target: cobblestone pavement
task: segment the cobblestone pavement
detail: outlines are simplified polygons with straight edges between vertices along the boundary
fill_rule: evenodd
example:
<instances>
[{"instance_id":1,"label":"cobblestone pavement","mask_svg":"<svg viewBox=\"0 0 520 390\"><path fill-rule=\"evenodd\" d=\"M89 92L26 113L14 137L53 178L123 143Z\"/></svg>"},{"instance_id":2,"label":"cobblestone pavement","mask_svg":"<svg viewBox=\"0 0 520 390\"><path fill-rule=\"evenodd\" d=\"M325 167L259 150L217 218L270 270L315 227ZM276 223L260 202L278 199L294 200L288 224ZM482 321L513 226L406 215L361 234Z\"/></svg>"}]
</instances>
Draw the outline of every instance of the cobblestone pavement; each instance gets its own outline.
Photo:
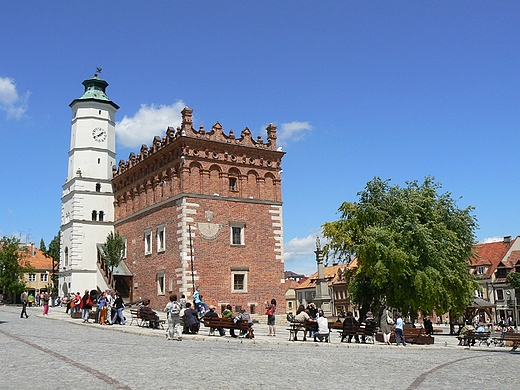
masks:
<instances>
[{"instance_id":1,"label":"cobblestone pavement","mask_svg":"<svg viewBox=\"0 0 520 390\"><path fill-rule=\"evenodd\" d=\"M379 344L342 344L335 334L331 343L289 342L285 325L277 325L277 337L266 337L267 327L261 324L255 325L255 340L210 336L204 327L199 334L186 336L183 341L167 341L165 331L142 328L135 325L102 326L95 324L84 324L65 315L64 308L51 308L49 316L43 317L40 308L28 308L29 319L20 319L20 307L2 306L0 312L0 389L172 389L180 387L187 389L306 389L316 386L331 389L361 388L366 389L472 389L484 386L489 389L517 389L520 382L520 353L508 353L511 348L497 347L479 347L468 349L457 345L456 338L449 336L436 336L436 345L398 347Z\"/></svg>"}]
</instances>

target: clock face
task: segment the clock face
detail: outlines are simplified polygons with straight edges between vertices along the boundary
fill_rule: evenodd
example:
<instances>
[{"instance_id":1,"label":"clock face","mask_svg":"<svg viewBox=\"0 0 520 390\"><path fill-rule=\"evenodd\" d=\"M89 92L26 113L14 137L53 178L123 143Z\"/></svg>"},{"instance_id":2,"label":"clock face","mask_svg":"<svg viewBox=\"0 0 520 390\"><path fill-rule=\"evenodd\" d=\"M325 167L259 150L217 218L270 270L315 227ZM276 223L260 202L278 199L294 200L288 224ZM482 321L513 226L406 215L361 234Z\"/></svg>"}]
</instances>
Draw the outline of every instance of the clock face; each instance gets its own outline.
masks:
<instances>
[{"instance_id":1,"label":"clock face","mask_svg":"<svg viewBox=\"0 0 520 390\"><path fill-rule=\"evenodd\" d=\"M103 142L105 140L107 135L106 130L103 129L99 127L95 128L94 128L92 132L92 135L95 141L99 142Z\"/></svg>"}]
</instances>

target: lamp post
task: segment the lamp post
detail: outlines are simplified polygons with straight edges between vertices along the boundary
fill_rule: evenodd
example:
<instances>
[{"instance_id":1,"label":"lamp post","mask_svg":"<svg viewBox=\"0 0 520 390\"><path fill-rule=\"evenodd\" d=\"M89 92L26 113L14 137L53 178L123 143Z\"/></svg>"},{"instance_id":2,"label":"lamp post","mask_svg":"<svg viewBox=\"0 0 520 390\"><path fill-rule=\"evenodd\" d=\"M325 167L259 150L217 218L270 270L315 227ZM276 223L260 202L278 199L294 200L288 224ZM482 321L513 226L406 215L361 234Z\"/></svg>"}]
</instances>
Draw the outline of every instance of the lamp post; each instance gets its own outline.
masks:
<instances>
[{"instance_id":1,"label":"lamp post","mask_svg":"<svg viewBox=\"0 0 520 390\"><path fill-rule=\"evenodd\" d=\"M315 250L316 257L318 276L316 283L316 295L314 301L317 307L322 309L324 313L325 317L331 317L332 315L331 298L329 294L329 290L327 281L324 276L323 254L319 237L317 237L316 240L316 252Z\"/></svg>"}]
</instances>

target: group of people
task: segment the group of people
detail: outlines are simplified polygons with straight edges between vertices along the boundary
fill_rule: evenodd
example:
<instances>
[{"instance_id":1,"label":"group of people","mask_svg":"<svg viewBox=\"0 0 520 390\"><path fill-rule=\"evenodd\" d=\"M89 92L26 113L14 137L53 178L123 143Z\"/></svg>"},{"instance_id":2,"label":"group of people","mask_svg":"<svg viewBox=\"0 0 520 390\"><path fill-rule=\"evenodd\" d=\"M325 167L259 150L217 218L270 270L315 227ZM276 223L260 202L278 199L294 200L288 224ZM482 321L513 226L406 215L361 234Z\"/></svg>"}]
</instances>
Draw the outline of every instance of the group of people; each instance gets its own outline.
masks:
<instances>
[{"instance_id":1,"label":"group of people","mask_svg":"<svg viewBox=\"0 0 520 390\"><path fill-rule=\"evenodd\" d=\"M52 298L51 295L46 292L41 292L40 294L36 294L36 297L30 293L26 290L21 293L20 297L22 304L22 310L20 316L22 318L28 318L27 310L27 306L31 307L35 301L37 306L43 306L43 315L47 316L49 311L49 303Z\"/></svg>"},{"instance_id":2,"label":"group of people","mask_svg":"<svg viewBox=\"0 0 520 390\"><path fill-rule=\"evenodd\" d=\"M171 294L168 302L164 309L167 314L168 327L166 335L169 340L173 339L182 340L182 334L197 334L200 328L200 324L203 318L214 318L219 316L214 305L207 306L202 300L202 296L198 295L196 300L194 294L194 306L191 302L187 302L183 294L180 303L176 294ZM229 303L222 312L222 318L231 318L235 322L245 319L252 327L252 321L250 315L243 307L236 314L232 309L232 307ZM215 331L218 331L220 336L225 336L226 332L224 328L210 328L210 335L214 335ZM276 302L274 302L274 308L271 314L273 325L270 325L270 330L273 335L275 331L274 320L274 312L276 308ZM236 338L240 336L236 334L234 329L230 329L230 336ZM241 330L240 335L244 335L247 331Z\"/></svg>"}]
</instances>

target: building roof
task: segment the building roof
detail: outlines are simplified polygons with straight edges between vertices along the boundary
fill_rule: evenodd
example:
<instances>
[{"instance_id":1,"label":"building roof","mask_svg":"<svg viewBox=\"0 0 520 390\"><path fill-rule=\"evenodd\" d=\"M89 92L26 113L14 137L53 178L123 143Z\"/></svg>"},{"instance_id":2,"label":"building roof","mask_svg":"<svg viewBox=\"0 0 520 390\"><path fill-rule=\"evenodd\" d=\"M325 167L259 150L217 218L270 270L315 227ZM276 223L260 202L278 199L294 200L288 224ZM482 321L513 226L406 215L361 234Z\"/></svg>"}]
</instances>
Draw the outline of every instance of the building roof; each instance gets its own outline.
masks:
<instances>
[{"instance_id":1,"label":"building roof","mask_svg":"<svg viewBox=\"0 0 520 390\"><path fill-rule=\"evenodd\" d=\"M344 278L345 271L353 268L357 267L357 259L353 259L349 264L341 264L325 267L324 268L324 278L326 279L329 286L346 282ZM316 288L316 283L318 279L318 272L316 272L309 277L309 278L302 282L295 289L299 290L300 289Z\"/></svg>"},{"instance_id":2,"label":"building roof","mask_svg":"<svg viewBox=\"0 0 520 390\"><path fill-rule=\"evenodd\" d=\"M46 257L40 249L36 248L31 245L26 245L26 251L27 249L26 256L22 259L29 263L31 267L37 270L46 270L53 271L53 259L49 257Z\"/></svg>"},{"instance_id":3,"label":"building roof","mask_svg":"<svg viewBox=\"0 0 520 390\"><path fill-rule=\"evenodd\" d=\"M471 266L474 267L484 265L488 266L486 272L483 276L486 278L490 277L504 258L509 250L518 238L510 240L505 240L497 242L478 244L474 246L472 250L475 256L471 260Z\"/></svg>"}]
</instances>

